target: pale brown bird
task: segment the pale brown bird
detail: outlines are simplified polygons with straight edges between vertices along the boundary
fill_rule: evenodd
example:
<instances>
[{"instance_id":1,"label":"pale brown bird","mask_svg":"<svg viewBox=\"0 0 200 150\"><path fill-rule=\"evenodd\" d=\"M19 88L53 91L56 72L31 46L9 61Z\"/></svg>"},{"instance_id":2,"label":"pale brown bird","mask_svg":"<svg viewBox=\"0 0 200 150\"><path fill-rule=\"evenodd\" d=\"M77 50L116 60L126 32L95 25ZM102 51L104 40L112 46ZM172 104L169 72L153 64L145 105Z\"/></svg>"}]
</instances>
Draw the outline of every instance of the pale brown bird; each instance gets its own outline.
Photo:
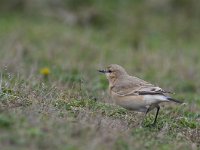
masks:
<instances>
[{"instance_id":1,"label":"pale brown bird","mask_svg":"<svg viewBox=\"0 0 200 150\"><path fill-rule=\"evenodd\" d=\"M153 124L154 125L156 124L157 118L160 108L159 104L162 102L170 102L172 101L178 103L182 103L181 101L174 99L166 94L170 94L172 92L166 91L164 90L159 87L133 76L131 76L126 72L124 68L116 64L111 64L104 70L97 70L100 72L105 74L109 82L109 93L111 97L115 102L118 105L127 109L135 111L144 112L145 112L145 115L143 119L145 118L146 114L150 111L155 108L157 109L155 117Z\"/></svg>"}]
</instances>

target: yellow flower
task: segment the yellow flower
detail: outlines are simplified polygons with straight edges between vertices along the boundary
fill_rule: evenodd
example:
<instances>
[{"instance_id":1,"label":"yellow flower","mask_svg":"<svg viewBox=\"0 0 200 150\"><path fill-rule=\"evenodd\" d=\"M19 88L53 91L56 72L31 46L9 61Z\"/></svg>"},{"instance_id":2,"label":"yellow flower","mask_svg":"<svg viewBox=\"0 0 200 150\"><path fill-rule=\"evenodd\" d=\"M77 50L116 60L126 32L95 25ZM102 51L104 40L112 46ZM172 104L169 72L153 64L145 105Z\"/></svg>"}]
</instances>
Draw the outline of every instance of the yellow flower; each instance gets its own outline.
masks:
<instances>
[{"instance_id":1,"label":"yellow flower","mask_svg":"<svg viewBox=\"0 0 200 150\"><path fill-rule=\"evenodd\" d=\"M48 76L50 73L50 69L46 67L40 69L40 74L45 75L43 76Z\"/></svg>"}]
</instances>

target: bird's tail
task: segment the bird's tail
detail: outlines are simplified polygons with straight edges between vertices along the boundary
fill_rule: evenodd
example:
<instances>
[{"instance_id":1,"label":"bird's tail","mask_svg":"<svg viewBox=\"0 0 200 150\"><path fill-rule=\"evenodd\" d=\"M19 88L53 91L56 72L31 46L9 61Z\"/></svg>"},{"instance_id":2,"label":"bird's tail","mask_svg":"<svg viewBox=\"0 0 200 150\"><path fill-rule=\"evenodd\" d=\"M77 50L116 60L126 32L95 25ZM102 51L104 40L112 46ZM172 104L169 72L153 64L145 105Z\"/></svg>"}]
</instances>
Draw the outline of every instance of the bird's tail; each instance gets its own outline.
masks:
<instances>
[{"instance_id":1,"label":"bird's tail","mask_svg":"<svg viewBox=\"0 0 200 150\"><path fill-rule=\"evenodd\" d=\"M167 97L168 100L181 104L184 102L181 101L176 99L170 98L172 97Z\"/></svg>"}]
</instances>

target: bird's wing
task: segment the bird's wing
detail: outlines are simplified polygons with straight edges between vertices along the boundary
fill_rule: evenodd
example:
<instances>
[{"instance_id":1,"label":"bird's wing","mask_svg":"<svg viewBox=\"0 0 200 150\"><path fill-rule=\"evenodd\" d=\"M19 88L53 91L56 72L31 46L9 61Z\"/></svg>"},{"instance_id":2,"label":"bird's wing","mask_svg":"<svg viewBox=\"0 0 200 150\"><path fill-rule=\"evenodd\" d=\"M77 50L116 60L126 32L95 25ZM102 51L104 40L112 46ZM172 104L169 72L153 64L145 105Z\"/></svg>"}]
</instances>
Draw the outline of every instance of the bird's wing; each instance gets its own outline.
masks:
<instances>
[{"instance_id":1,"label":"bird's wing","mask_svg":"<svg viewBox=\"0 0 200 150\"><path fill-rule=\"evenodd\" d=\"M135 77L131 77L124 80L119 81L118 83L111 87L111 90L117 94L117 95L121 96L138 95L157 95L155 94L164 95L166 93L172 93L164 90L159 87L149 83L145 81Z\"/></svg>"}]
</instances>

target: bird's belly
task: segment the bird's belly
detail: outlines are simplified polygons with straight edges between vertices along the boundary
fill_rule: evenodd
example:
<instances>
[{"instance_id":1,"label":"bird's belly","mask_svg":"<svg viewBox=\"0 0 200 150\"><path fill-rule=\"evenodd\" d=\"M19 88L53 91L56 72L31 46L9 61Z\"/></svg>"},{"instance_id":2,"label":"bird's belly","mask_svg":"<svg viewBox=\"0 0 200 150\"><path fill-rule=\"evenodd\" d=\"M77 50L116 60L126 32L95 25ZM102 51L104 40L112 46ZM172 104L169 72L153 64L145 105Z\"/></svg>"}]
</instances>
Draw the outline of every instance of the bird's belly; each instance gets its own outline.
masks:
<instances>
[{"instance_id":1,"label":"bird's belly","mask_svg":"<svg viewBox=\"0 0 200 150\"><path fill-rule=\"evenodd\" d=\"M132 110L143 112L145 112L147 109L148 104L146 104L146 103L143 98L144 97L138 96L114 96L113 99L114 99L116 104L127 109Z\"/></svg>"}]
</instances>

